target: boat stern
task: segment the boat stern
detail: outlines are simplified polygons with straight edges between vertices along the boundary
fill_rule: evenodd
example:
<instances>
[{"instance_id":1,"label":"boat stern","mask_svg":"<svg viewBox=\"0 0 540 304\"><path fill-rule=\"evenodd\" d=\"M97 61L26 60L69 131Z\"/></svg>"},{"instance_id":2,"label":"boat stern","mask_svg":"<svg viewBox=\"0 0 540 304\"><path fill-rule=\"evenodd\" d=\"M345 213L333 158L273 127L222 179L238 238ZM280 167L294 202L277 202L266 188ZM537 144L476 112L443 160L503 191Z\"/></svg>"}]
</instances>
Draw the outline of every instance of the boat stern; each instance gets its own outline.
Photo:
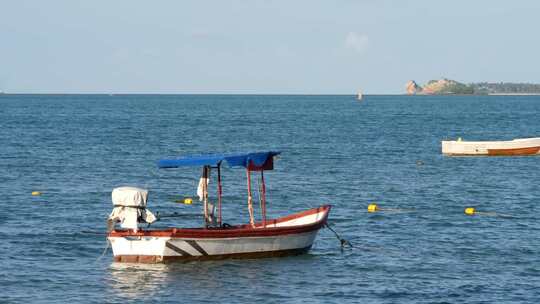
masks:
<instances>
[{"instance_id":1,"label":"boat stern","mask_svg":"<svg viewBox=\"0 0 540 304\"><path fill-rule=\"evenodd\" d=\"M170 237L144 236L109 236L108 239L111 245L115 262L151 263L158 263L163 261L163 256L167 254L166 249L166 245Z\"/></svg>"}]
</instances>

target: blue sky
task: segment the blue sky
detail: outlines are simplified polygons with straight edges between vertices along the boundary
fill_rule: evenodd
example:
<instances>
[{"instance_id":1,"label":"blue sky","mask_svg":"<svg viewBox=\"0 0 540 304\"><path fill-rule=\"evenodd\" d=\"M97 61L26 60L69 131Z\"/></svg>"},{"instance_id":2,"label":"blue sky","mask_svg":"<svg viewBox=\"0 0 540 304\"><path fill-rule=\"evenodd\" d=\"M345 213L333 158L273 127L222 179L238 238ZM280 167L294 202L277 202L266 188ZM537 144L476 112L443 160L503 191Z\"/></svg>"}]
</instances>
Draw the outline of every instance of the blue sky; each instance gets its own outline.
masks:
<instances>
[{"instance_id":1,"label":"blue sky","mask_svg":"<svg viewBox=\"0 0 540 304\"><path fill-rule=\"evenodd\" d=\"M234 93L354 94L359 88L366 93L402 93L406 82L411 78L421 83L434 78L446 77L466 82L485 81L540 82L540 40L537 32L540 27L540 1L464 1L350 0L346 1L300 0L296 1L264 0L196 1L52 0L48 1L0 0L0 90L8 92L51 93Z\"/></svg>"}]
</instances>

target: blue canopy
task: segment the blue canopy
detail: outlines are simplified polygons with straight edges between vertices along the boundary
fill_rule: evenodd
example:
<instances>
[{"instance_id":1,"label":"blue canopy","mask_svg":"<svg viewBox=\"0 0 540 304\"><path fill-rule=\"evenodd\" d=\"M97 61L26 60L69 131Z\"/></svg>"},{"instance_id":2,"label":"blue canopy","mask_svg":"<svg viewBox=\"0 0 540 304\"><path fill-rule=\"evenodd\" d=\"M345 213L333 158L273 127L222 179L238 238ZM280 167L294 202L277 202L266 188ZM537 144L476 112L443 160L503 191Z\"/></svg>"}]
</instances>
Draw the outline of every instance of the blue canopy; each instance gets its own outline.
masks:
<instances>
[{"instance_id":1,"label":"blue canopy","mask_svg":"<svg viewBox=\"0 0 540 304\"><path fill-rule=\"evenodd\" d=\"M272 164L273 156L280 154L280 152L271 151L267 152L257 152L237 154L218 154L208 155L190 156L173 159L163 159L158 162L158 168L175 168L183 166L216 166L225 161L232 167L239 166L252 168L266 170L271 170Z\"/></svg>"}]
</instances>

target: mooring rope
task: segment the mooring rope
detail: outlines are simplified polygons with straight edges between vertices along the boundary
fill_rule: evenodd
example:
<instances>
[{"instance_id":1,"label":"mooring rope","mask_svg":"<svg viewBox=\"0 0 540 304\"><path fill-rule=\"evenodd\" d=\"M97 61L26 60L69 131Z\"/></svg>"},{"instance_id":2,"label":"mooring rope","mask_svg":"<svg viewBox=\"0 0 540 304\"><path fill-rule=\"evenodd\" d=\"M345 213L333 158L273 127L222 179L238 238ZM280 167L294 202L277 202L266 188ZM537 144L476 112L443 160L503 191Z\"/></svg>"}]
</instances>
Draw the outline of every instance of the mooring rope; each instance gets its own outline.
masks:
<instances>
[{"instance_id":1,"label":"mooring rope","mask_svg":"<svg viewBox=\"0 0 540 304\"><path fill-rule=\"evenodd\" d=\"M110 241L107 239L106 241L107 245L104 249L100 256L97 258L95 262L97 263L106 253L110 246Z\"/></svg>"},{"instance_id":2,"label":"mooring rope","mask_svg":"<svg viewBox=\"0 0 540 304\"><path fill-rule=\"evenodd\" d=\"M84 230L80 232L83 234L87 234L100 235L105 235L109 234L107 232L95 231Z\"/></svg>"},{"instance_id":3,"label":"mooring rope","mask_svg":"<svg viewBox=\"0 0 540 304\"><path fill-rule=\"evenodd\" d=\"M156 216L158 220L164 218L183 217L193 217L193 218L197 217L201 217L205 216L203 214L193 213L184 213L186 214L174 212L170 214L159 214L159 212L157 212Z\"/></svg>"},{"instance_id":4,"label":"mooring rope","mask_svg":"<svg viewBox=\"0 0 540 304\"><path fill-rule=\"evenodd\" d=\"M339 234L332 228L330 226L327 222L325 225L326 229L327 228L335 234L336 238L340 241L341 247L342 248L349 246L347 247L353 248L353 245L347 240L343 238L341 238Z\"/></svg>"}]
</instances>

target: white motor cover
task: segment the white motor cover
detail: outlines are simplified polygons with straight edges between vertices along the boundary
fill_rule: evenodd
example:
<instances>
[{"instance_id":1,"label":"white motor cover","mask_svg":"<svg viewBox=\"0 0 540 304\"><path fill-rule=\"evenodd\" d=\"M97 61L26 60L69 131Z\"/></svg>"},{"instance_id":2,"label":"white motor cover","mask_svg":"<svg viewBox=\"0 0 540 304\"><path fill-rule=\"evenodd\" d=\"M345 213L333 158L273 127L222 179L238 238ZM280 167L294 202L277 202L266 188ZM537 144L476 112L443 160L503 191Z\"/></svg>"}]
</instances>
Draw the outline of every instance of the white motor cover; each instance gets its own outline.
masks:
<instances>
[{"instance_id":1,"label":"white motor cover","mask_svg":"<svg viewBox=\"0 0 540 304\"><path fill-rule=\"evenodd\" d=\"M115 207L109 216L109 220L115 222L120 222L120 227L127 229L132 229L137 232L139 219L147 223L151 223L156 221L156 217L150 211L146 209L148 191L144 189L133 187L119 187L112 190L112 202Z\"/></svg>"},{"instance_id":2,"label":"white motor cover","mask_svg":"<svg viewBox=\"0 0 540 304\"><path fill-rule=\"evenodd\" d=\"M144 189L133 187L126 186L124 187L120 187L113 189L112 194L112 202L115 207L120 206L145 207L147 203L148 191Z\"/></svg>"}]
</instances>

